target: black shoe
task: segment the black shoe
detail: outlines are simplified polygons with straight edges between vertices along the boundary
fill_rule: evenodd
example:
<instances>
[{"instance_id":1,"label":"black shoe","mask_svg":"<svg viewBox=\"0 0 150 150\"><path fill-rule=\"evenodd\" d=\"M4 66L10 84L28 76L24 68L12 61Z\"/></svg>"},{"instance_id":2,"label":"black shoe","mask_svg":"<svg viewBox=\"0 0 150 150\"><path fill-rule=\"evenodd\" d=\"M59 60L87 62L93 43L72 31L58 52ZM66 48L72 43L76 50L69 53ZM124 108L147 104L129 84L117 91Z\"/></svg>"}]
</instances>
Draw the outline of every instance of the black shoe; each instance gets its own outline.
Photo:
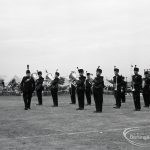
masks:
<instances>
[{"instance_id":1,"label":"black shoe","mask_svg":"<svg viewBox=\"0 0 150 150\"><path fill-rule=\"evenodd\" d=\"M28 108L24 108L24 110L28 110Z\"/></svg>"},{"instance_id":2,"label":"black shoe","mask_svg":"<svg viewBox=\"0 0 150 150\"><path fill-rule=\"evenodd\" d=\"M76 104L74 103L69 103L72 104Z\"/></svg>"},{"instance_id":3,"label":"black shoe","mask_svg":"<svg viewBox=\"0 0 150 150\"><path fill-rule=\"evenodd\" d=\"M121 108L118 106L112 108L119 109Z\"/></svg>"},{"instance_id":4,"label":"black shoe","mask_svg":"<svg viewBox=\"0 0 150 150\"><path fill-rule=\"evenodd\" d=\"M59 107L57 105L53 105L52 107Z\"/></svg>"},{"instance_id":5,"label":"black shoe","mask_svg":"<svg viewBox=\"0 0 150 150\"><path fill-rule=\"evenodd\" d=\"M102 111L94 111L94 113L102 113Z\"/></svg>"},{"instance_id":6,"label":"black shoe","mask_svg":"<svg viewBox=\"0 0 150 150\"><path fill-rule=\"evenodd\" d=\"M27 108L31 110L31 108L29 107Z\"/></svg>"},{"instance_id":7,"label":"black shoe","mask_svg":"<svg viewBox=\"0 0 150 150\"><path fill-rule=\"evenodd\" d=\"M84 108L78 108L75 110L84 110Z\"/></svg>"},{"instance_id":8,"label":"black shoe","mask_svg":"<svg viewBox=\"0 0 150 150\"><path fill-rule=\"evenodd\" d=\"M85 105L90 106L92 104L87 104Z\"/></svg>"},{"instance_id":9,"label":"black shoe","mask_svg":"<svg viewBox=\"0 0 150 150\"><path fill-rule=\"evenodd\" d=\"M139 109L134 109L134 111L142 111Z\"/></svg>"},{"instance_id":10,"label":"black shoe","mask_svg":"<svg viewBox=\"0 0 150 150\"><path fill-rule=\"evenodd\" d=\"M145 108L149 108L149 106L144 106Z\"/></svg>"}]
</instances>

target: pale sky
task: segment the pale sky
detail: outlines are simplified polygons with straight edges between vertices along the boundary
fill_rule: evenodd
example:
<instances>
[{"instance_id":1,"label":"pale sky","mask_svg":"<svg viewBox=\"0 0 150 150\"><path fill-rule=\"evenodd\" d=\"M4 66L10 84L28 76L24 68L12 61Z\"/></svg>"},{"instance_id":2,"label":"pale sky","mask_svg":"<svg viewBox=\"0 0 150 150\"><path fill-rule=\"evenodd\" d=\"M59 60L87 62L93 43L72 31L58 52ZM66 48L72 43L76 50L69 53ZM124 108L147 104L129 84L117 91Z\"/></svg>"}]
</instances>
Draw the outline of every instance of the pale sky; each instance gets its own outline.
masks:
<instances>
[{"instance_id":1,"label":"pale sky","mask_svg":"<svg viewBox=\"0 0 150 150\"><path fill-rule=\"evenodd\" d=\"M0 0L0 75L6 75L10 77L16 74L19 76L24 76L26 69L26 65L30 63L31 71L41 70L43 71L46 69L53 73L58 68L62 76L65 76L69 74L71 70L76 70L76 67L82 68L90 72L95 73L96 68L100 65L103 70L103 74L105 77L109 77L113 76L113 66L115 65L120 68L120 73L126 76L130 76L130 68L131 64L138 65L141 69L143 75L143 68L150 68L150 0Z\"/></svg>"}]
</instances>

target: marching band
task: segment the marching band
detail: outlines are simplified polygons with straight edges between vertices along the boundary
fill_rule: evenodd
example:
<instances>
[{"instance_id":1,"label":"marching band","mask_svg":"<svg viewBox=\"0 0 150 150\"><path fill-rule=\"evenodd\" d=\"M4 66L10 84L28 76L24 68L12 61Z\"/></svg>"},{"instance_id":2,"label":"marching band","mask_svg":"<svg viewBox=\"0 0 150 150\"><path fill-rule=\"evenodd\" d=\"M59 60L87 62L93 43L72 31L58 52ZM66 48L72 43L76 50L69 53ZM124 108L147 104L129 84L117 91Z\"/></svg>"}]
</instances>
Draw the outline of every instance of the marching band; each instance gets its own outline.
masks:
<instances>
[{"instance_id":1,"label":"marching band","mask_svg":"<svg viewBox=\"0 0 150 150\"><path fill-rule=\"evenodd\" d=\"M87 105L91 105L91 102L92 94L94 99L95 105L95 109L96 109L95 113L102 113L103 107L103 93L105 85L104 84L104 77L100 75L102 74L102 70L99 66L96 70L96 76L93 80L92 75L92 74L88 72L86 72L86 78L84 75L84 70L77 67L78 72L78 76L75 71L72 71L69 76L70 81L70 85L69 89L71 100L71 104L76 104L76 95L77 93L78 104L78 108L75 110L84 110L85 106L85 96L87 101ZM33 73L32 75L29 69L29 65L27 65L26 76L23 77L21 84L21 91L23 92L23 96L25 108L25 110L32 109L30 108L31 104L32 94L35 90L38 100L38 104L36 105L41 105L43 104L42 97L42 92L44 89L44 78L42 77L42 73L41 71L37 71L37 73ZM135 111L140 111L141 109L140 95L142 90L144 101L145 107L150 107L150 76L149 70L144 70L144 76L145 76L142 80L142 76L139 73L139 69L136 65L134 68L134 75L132 76L132 80L131 84L132 90L133 100L135 108ZM119 74L119 70L120 69L115 66L114 67L114 76L112 82L114 89L114 95L116 102L114 109L119 109L121 108L121 104L126 102L126 96L127 83L122 75ZM58 107L58 90L60 79L60 73L56 69L55 76L54 78L51 73L45 72L47 73L46 80L50 89L53 101L53 107ZM33 76L36 75L36 77Z\"/></svg>"}]
</instances>

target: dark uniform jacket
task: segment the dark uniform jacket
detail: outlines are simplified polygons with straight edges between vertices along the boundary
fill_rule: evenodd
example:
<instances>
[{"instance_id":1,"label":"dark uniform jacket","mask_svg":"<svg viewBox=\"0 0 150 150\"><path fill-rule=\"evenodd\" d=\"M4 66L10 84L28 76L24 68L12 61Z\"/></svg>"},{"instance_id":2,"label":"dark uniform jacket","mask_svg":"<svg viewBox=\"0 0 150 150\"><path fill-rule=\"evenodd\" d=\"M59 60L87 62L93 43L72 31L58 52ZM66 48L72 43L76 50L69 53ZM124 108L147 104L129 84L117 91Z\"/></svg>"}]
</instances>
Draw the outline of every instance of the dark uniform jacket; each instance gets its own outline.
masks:
<instances>
[{"instance_id":1,"label":"dark uniform jacket","mask_svg":"<svg viewBox=\"0 0 150 150\"><path fill-rule=\"evenodd\" d=\"M145 83L144 82L143 92L149 93L150 91L150 78L146 77L148 78L143 78L143 80Z\"/></svg>"},{"instance_id":2,"label":"dark uniform jacket","mask_svg":"<svg viewBox=\"0 0 150 150\"><path fill-rule=\"evenodd\" d=\"M32 77L28 77L26 76L24 77L23 78L21 84L21 91L26 92L34 92L35 88L35 82L33 78Z\"/></svg>"},{"instance_id":3,"label":"dark uniform jacket","mask_svg":"<svg viewBox=\"0 0 150 150\"><path fill-rule=\"evenodd\" d=\"M44 89L43 86L44 79L45 78L41 77L40 78L36 80L36 90L38 91L42 91Z\"/></svg>"},{"instance_id":4,"label":"dark uniform jacket","mask_svg":"<svg viewBox=\"0 0 150 150\"><path fill-rule=\"evenodd\" d=\"M58 90L59 78L56 78L52 81L51 85L51 89L54 90Z\"/></svg>"},{"instance_id":5,"label":"dark uniform jacket","mask_svg":"<svg viewBox=\"0 0 150 150\"><path fill-rule=\"evenodd\" d=\"M85 82L86 88L87 89L91 89L92 85L91 81L89 80L91 79L86 79L86 84Z\"/></svg>"},{"instance_id":6,"label":"dark uniform jacket","mask_svg":"<svg viewBox=\"0 0 150 150\"><path fill-rule=\"evenodd\" d=\"M123 84L122 76L118 75L119 76L114 76L113 79L113 84L115 85L117 82L117 90L121 90L122 82Z\"/></svg>"},{"instance_id":7,"label":"dark uniform jacket","mask_svg":"<svg viewBox=\"0 0 150 150\"><path fill-rule=\"evenodd\" d=\"M77 84L76 86L76 82L77 81L73 80L71 82L71 88L76 88Z\"/></svg>"},{"instance_id":8,"label":"dark uniform jacket","mask_svg":"<svg viewBox=\"0 0 150 150\"><path fill-rule=\"evenodd\" d=\"M103 91L104 85L104 81L103 76L97 76L93 81L93 90L99 90Z\"/></svg>"},{"instance_id":9,"label":"dark uniform jacket","mask_svg":"<svg viewBox=\"0 0 150 150\"><path fill-rule=\"evenodd\" d=\"M127 82L126 81L122 81L122 87L121 85L122 91L123 92L125 92L127 87Z\"/></svg>"},{"instance_id":10,"label":"dark uniform jacket","mask_svg":"<svg viewBox=\"0 0 150 150\"><path fill-rule=\"evenodd\" d=\"M142 88L142 76L140 75L133 75L132 78L133 85L132 88L134 86L135 91L140 91Z\"/></svg>"},{"instance_id":11,"label":"dark uniform jacket","mask_svg":"<svg viewBox=\"0 0 150 150\"><path fill-rule=\"evenodd\" d=\"M78 81L77 82L77 90L85 90L85 83L86 77L84 76L80 76Z\"/></svg>"}]
</instances>

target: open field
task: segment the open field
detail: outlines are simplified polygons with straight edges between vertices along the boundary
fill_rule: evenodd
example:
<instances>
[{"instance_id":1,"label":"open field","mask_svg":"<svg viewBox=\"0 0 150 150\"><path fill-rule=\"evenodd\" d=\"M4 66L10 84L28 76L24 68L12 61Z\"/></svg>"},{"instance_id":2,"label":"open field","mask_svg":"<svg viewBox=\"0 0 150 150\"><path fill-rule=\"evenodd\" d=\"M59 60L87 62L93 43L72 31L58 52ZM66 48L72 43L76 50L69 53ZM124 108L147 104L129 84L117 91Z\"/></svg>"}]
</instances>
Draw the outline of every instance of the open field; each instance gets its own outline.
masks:
<instances>
[{"instance_id":1,"label":"open field","mask_svg":"<svg viewBox=\"0 0 150 150\"><path fill-rule=\"evenodd\" d=\"M127 97L127 103L122 105L122 109L118 110L113 109L114 100L113 96L104 96L104 109L102 114L96 114L92 112L95 110L94 101L92 106L87 106L84 111L76 111L77 105L70 105L70 99L69 95L65 96L59 96L59 108L51 108L52 102L51 97L43 97L44 106L36 106L36 97L33 98L31 110L27 111L24 110L22 97L0 97L0 150L149 150L150 147L143 147L135 146L129 143L123 136L123 132L125 128L138 127L145 130L146 133L150 135L150 109L142 107L142 112L134 112L133 109L134 109L133 102L131 97ZM143 106L143 99L142 104Z\"/></svg>"}]
</instances>

